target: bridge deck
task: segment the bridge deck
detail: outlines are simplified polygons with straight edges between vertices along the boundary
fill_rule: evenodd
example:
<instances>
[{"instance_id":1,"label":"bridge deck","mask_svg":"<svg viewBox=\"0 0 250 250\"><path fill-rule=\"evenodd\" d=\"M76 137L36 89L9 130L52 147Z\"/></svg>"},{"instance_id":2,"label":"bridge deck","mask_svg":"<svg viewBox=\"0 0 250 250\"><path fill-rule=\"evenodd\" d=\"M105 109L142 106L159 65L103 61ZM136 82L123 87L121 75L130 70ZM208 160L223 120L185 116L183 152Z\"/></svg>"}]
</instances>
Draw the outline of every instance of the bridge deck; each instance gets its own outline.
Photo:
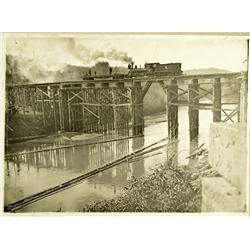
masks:
<instances>
[{"instance_id":1,"label":"bridge deck","mask_svg":"<svg viewBox=\"0 0 250 250\"><path fill-rule=\"evenodd\" d=\"M234 72L234 73L212 74L207 74L199 75L201 74L191 75L167 76L157 77L135 77L131 78L115 79L106 79L100 78L102 79L71 81L73 80L65 81L49 82L37 83L15 84L11 84L6 85L7 88L12 87L21 87L42 86L50 85L52 86L63 85L74 84L72 85L82 84L86 84L91 83L95 84L112 83L123 83L132 84L132 82L140 81L143 82L148 81L152 81L152 83L157 82L162 82L162 81L166 82L171 81L171 79L181 80L202 79L224 78L226 79L231 78L237 78L241 76L243 74L240 72ZM202 84L207 84L205 83L199 83Z\"/></svg>"}]
</instances>

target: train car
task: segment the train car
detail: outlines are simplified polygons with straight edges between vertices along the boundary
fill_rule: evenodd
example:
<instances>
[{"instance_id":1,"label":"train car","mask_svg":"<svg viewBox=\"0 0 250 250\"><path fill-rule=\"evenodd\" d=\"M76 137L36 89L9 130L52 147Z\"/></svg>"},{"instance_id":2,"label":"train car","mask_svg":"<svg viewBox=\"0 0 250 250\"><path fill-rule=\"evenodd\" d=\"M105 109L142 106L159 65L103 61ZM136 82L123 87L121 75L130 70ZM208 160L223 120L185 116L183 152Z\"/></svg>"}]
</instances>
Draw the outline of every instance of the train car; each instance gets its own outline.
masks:
<instances>
[{"instance_id":1,"label":"train car","mask_svg":"<svg viewBox=\"0 0 250 250\"><path fill-rule=\"evenodd\" d=\"M120 79L136 77L152 77L171 76L182 75L181 64L182 63L171 63L161 64L157 62L158 63L145 63L144 68L139 68L135 65L132 63L128 65L128 72L127 74L121 73L112 73L112 69L110 66L109 74L97 75L91 75L91 72L92 71L81 78L85 80L106 79Z\"/></svg>"},{"instance_id":2,"label":"train car","mask_svg":"<svg viewBox=\"0 0 250 250\"><path fill-rule=\"evenodd\" d=\"M181 69L181 63L173 63L161 64L157 62L158 63L145 63L144 68L140 68L138 69L135 65L135 68L131 67L129 71L129 75L132 77L149 76L171 76L180 75L183 73Z\"/></svg>"}]
</instances>

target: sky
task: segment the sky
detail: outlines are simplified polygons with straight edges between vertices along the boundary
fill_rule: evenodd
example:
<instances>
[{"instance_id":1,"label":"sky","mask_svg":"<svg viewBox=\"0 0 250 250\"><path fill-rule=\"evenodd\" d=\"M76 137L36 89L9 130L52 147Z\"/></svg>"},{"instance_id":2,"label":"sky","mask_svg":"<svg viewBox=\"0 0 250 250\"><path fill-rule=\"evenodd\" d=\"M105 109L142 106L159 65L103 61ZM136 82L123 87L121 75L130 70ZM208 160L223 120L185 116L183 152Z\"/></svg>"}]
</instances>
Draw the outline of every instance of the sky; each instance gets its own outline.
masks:
<instances>
[{"instance_id":1,"label":"sky","mask_svg":"<svg viewBox=\"0 0 250 250\"><path fill-rule=\"evenodd\" d=\"M205 68L216 68L223 69L235 72L246 69L247 49L246 38L234 36L184 36L168 35L136 34L79 34L75 35L61 34L16 34L11 34L6 40L6 53L14 55L21 59L30 59L42 69L58 70L65 64L69 64L81 66L93 65L97 61L109 61L112 66L127 66L129 61L133 60L135 64L143 66L145 62L158 62L162 63L181 62L183 70Z\"/></svg>"}]
</instances>

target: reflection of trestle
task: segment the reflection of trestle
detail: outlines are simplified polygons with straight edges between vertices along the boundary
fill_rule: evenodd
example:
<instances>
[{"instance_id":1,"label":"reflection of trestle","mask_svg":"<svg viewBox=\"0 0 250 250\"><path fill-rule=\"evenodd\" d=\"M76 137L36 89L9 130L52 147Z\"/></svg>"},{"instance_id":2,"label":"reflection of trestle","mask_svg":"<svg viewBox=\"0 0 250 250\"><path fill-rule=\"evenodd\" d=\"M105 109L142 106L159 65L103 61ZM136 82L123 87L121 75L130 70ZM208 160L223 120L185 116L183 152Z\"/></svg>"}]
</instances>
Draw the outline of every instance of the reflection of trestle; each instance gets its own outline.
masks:
<instances>
[{"instance_id":1,"label":"reflection of trestle","mask_svg":"<svg viewBox=\"0 0 250 250\"><path fill-rule=\"evenodd\" d=\"M143 175L145 171L144 164L144 159L142 158L138 161L133 162L130 164L131 170L131 175L137 178L142 176ZM133 138L132 141L132 147L133 151L144 146L144 141L145 143L144 137L140 137L142 138Z\"/></svg>"},{"instance_id":2,"label":"reflection of trestle","mask_svg":"<svg viewBox=\"0 0 250 250\"><path fill-rule=\"evenodd\" d=\"M66 168L66 166L70 166L70 164L68 164L69 158L71 158L74 153L75 149L73 148L63 149L53 150L53 148L56 147L60 146L62 144L56 143L52 144L54 145L49 146L45 144L44 145L36 146L32 149L37 150L47 149L51 148L52 150L48 150L31 154L15 155L6 158L6 160L7 172L10 166L10 165L18 172L22 171L22 167L21 164L25 164L28 168L28 171L30 166L35 166L39 171L39 168ZM70 153L71 157L69 155Z\"/></svg>"},{"instance_id":3,"label":"reflection of trestle","mask_svg":"<svg viewBox=\"0 0 250 250\"><path fill-rule=\"evenodd\" d=\"M199 160L199 156L202 151L204 152L206 150L201 150L201 149L204 144L199 145L199 141L197 140L189 141L189 145L185 145L185 150L181 144L180 146L180 141L175 139L176 140L169 141L167 147L166 146L167 154L167 162L173 166L187 165L192 166L197 166L197 164Z\"/></svg>"},{"instance_id":4,"label":"reflection of trestle","mask_svg":"<svg viewBox=\"0 0 250 250\"><path fill-rule=\"evenodd\" d=\"M127 185L128 181L132 176L137 177L141 177L144 173L144 160L140 158L140 160L133 162L128 161L128 162L121 163L121 166L114 167L113 169L105 171L94 177L89 179L90 182L99 183L110 185L113 185L114 189L121 188ZM130 144L129 140L125 140L127 141L113 143L111 144L107 144L106 147L102 148L100 152L98 149L98 145L92 149L90 149L90 153L91 165L96 163L96 166L104 164L129 153L130 148L129 145ZM144 136L139 138L132 138L132 152L144 146ZM105 161L100 160L105 158Z\"/></svg>"},{"instance_id":5,"label":"reflection of trestle","mask_svg":"<svg viewBox=\"0 0 250 250\"><path fill-rule=\"evenodd\" d=\"M119 157L128 153L129 153L129 139L118 141L112 141L100 144L98 143L87 146L81 147L72 147L55 149L53 148L62 146L58 143L53 144L49 147L48 145L43 145L34 147L34 150L39 150L52 148L49 150L28 154L18 155L14 155L6 158L6 165L8 175L10 173L9 169L13 166L19 173L22 169L21 164L24 164L28 166L35 166L39 171L39 168L60 168L71 169L75 170L80 171L92 170L93 168L98 167Z\"/></svg>"},{"instance_id":6,"label":"reflection of trestle","mask_svg":"<svg viewBox=\"0 0 250 250\"><path fill-rule=\"evenodd\" d=\"M89 165L92 167L97 167L102 165L124 155L128 154L129 152L129 140L125 140L121 141L116 141L110 142L103 144L97 144L89 146Z\"/></svg>"},{"instance_id":7,"label":"reflection of trestle","mask_svg":"<svg viewBox=\"0 0 250 250\"><path fill-rule=\"evenodd\" d=\"M188 155L192 157L189 157L189 164L187 165L192 166L197 166L198 160L198 155L194 155L194 154L197 150L199 147L198 140L193 140L195 141L190 141L189 153L190 154Z\"/></svg>"},{"instance_id":8,"label":"reflection of trestle","mask_svg":"<svg viewBox=\"0 0 250 250\"><path fill-rule=\"evenodd\" d=\"M166 148L167 163L173 163L173 166L178 166L178 156L179 152L178 147L178 142L179 144L178 140L175 139L171 141L169 139L168 144Z\"/></svg>"}]
</instances>

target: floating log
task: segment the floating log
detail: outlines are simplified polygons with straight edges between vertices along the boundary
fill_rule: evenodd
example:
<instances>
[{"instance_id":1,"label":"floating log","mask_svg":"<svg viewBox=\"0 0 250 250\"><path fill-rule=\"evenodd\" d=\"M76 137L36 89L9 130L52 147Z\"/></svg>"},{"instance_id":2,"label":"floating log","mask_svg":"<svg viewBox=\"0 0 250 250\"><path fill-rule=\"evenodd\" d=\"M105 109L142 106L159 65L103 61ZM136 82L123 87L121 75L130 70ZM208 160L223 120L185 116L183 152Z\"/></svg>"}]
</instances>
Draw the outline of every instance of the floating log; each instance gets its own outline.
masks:
<instances>
[{"instance_id":1,"label":"floating log","mask_svg":"<svg viewBox=\"0 0 250 250\"><path fill-rule=\"evenodd\" d=\"M206 150L204 149L202 149L202 148L205 143L203 143L195 150L187 157L185 158L187 159L191 158L197 155L201 155L200 154Z\"/></svg>"},{"instance_id":2,"label":"floating log","mask_svg":"<svg viewBox=\"0 0 250 250\"><path fill-rule=\"evenodd\" d=\"M163 153L161 152L156 152L158 153L154 153L144 156L139 156L134 158L129 161L129 163L130 163L142 160L147 158L161 154Z\"/></svg>"}]
</instances>

